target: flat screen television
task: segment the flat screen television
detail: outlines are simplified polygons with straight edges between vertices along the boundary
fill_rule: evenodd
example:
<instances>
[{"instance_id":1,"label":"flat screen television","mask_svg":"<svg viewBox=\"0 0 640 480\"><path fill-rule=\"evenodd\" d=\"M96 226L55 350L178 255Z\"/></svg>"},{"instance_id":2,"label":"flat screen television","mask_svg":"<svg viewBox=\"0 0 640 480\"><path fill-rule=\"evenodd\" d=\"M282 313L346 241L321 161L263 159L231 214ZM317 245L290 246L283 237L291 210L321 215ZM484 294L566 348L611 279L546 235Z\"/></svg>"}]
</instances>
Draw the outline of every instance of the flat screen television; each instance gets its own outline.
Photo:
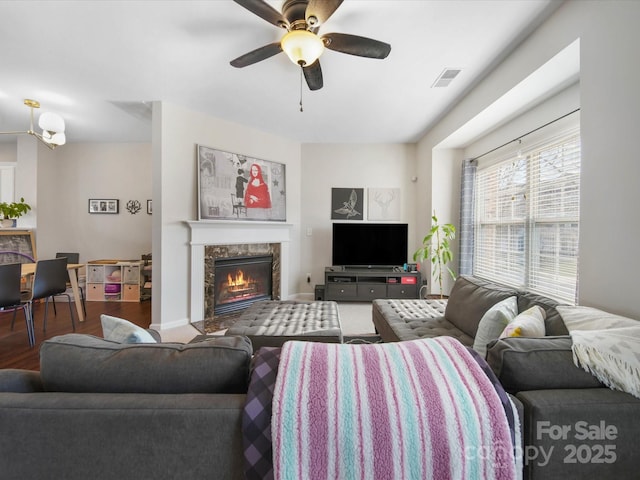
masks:
<instances>
[{"instance_id":1,"label":"flat screen television","mask_svg":"<svg viewBox=\"0 0 640 480\"><path fill-rule=\"evenodd\" d=\"M408 225L397 223L333 223L332 252L332 265L337 266L371 268L376 267L392 267L404 265L407 261L408 237Z\"/></svg>"}]
</instances>

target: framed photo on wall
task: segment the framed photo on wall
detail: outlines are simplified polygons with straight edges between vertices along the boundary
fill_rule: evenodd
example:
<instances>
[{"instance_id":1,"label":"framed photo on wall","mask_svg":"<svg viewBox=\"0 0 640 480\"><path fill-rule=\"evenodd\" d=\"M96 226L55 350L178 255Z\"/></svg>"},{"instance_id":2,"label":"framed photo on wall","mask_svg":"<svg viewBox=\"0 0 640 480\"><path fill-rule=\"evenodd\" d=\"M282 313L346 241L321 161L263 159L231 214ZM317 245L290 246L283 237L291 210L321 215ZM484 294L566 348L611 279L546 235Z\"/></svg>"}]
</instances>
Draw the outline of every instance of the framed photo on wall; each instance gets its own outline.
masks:
<instances>
[{"instance_id":1,"label":"framed photo on wall","mask_svg":"<svg viewBox=\"0 0 640 480\"><path fill-rule=\"evenodd\" d=\"M286 221L286 185L285 164L269 161L199 145L197 149L198 177L198 220L280 221Z\"/></svg>"},{"instance_id":2,"label":"framed photo on wall","mask_svg":"<svg viewBox=\"0 0 640 480\"><path fill-rule=\"evenodd\" d=\"M363 220L364 192L364 188L332 188L331 197L331 219L336 220Z\"/></svg>"},{"instance_id":3,"label":"framed photo on wall","mask_svg":"<svg viewBox=\"0 0 640 480\"><path fill-rule=\"evenodd\" d=\"M91 214L119 214L119 199L89 199L89 203L88 212Z\"/></svg>"},{"instance_id":4,"label":"framed photo on wall","mask_svg":"<svg viewBox=\"0 0 640 480\"><path fill-rule=\"evenodd\" d=\"M400 188L368 188L368 220L373 221L400 221L401 217L401 192Z\"/></svg>"}]
</instances>

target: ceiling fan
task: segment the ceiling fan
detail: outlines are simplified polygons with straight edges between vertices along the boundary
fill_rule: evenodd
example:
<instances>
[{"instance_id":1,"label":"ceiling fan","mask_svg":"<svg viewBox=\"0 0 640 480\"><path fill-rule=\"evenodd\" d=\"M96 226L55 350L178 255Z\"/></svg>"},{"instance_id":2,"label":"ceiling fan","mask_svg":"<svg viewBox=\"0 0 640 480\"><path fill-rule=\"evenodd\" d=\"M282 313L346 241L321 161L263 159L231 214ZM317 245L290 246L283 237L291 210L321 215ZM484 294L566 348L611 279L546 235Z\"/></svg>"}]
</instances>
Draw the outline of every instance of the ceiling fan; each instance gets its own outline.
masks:
<instances>
[{"instance_id":1,"label":"ceiling fan","mask_svg":"<svg viewBox=\"0 0 640 480\"><path fill-rule=\"evenodd\" d=\"M272 24L288 31L280 41L263 46L238 57L230 62L233 67L241 68L262 61L284 51L293 62L301 66L307 84L310 90L317 90L323 87L323 78L319 58L325 48L335 51L368 58L385 59L390 52L392 46L383 42L360 36L338 33L329 33L318 36L318 30L341 5L344 0L284 0L281 14L263 0L233 0L238 4Z\"/></svg>"}]
</instances>

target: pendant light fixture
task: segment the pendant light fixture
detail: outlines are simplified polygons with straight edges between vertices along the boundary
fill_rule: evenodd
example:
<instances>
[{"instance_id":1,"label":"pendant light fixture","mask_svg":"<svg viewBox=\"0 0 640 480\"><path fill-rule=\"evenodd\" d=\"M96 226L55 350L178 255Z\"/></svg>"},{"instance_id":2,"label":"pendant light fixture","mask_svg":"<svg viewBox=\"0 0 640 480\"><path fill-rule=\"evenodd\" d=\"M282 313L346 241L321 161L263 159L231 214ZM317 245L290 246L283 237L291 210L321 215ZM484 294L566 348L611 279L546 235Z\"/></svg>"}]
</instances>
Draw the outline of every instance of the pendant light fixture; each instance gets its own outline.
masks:
<instances>
[{"instance_id":1,"label":"pendant light fixture","mask_svg":"<svg viewBox=\"0 0 640 480\"><path fill-rule=\"evenodd\" d=\"M34 109L40 108L40 102L30 99L25 99L24 104L30 108L30 125L28 131L16 131L0 132L0 134L15 135L28 134L34 136L52 150L61 145L66 144L65 127L64 119L59 115L51 112L44 112L39 118L38 125L42 131L41 133L34 131Z\"/></svg>"}]
</instances>

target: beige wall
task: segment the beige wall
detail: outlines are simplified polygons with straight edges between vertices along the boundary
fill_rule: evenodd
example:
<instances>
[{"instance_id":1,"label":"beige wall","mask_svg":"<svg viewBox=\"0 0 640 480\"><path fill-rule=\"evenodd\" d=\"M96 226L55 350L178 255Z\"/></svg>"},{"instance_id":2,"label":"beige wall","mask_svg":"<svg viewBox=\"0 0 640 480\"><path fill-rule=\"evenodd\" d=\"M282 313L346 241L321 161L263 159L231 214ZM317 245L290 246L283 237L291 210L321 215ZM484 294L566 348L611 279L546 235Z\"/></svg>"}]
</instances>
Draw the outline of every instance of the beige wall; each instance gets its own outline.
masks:
<instances>
[{"instance_id":1,"label":"beige wall","mask_svg":"<svg viewBox=\"0 0 640 480\"><path fill-rule=\"evenodd\" d=\"M53 257L57 251L76 251L80 253L82 262L94 259L116 258L121 259L139 259L141 255L151 252L151 215L146 214L146 201L151 198L151 144L135 144L70 144L55 150L50 158L38 155L38 167L37 232L38 254L40 258ZM90 198L119 199L119 214L88 214L88 202ZM140 202L142 210L135 214L130 214L125 205L131 200Z\"/></svg>"},{"instance_id":2,"label":"beige wall","mask_svg":"<svg viewBox=\"0 0 640 480\"><path fill-rule=\"evenodd\" d=\"M295 142L268 134L167 103L155 102L153 109L153 198L154 202L153 229L153 255L154 261L153 278L152 325L156 328L169 328L200 319L189 319L190 307L190 232L186 220L197 220L197 186L196 145L203 145L267 160L275 161L286 164L287 222L293 224L291 235L293 239L298 239L301 209L300 177L301 173L300 145ZM300 252L297 241L292 241L290 252L291 262L289 274L289 285L298 277Z\"/></svg>"},{"instance_id":3,"label":"beige wall","mask_svg":"<svg viewBox=\"0 0 640 480\"><path fill-rule=\"evenodd\" d=\"M364 188L364 221L368 221L367 208L367 188L399 188L401 192L401 221L410 225L410 237L413 238L413 225L416 212L415 196L416 192L416 183L411 180L416 175L414 146L409 144L304 144L302 148L302 218L300 227L301 263L300 274L297 279L298 292L312 293L315 285L324 283L324 268L331 265L332 251L331 188ZM417 247L410 241L407 259ZM306 273L311 273L311 283L306 283Z\"/></svg>"},{"instance_id":4,"label":"beige wall","mask_svg":"<svg viewBox=\"0 0 640 480\"><path fill-rule=\"evenodd\" d=\"M10 142L4 143L4 142L0 144L0 163L16 163L16 142Z\"/></svg>"},{"instance_id":5,"label":"beige wall","mask_svg":"<svg viewBox=\"0 0 640 480\"><path fill-rule=\"evenodd\" d=\"M430 132L418 144L419 171L434 171L433 149L442 141L507 92L561 50L576 40L580 39L580 93L582 149L581 223L579 273L579 303L604 308L613 312L640 318L640 305L635 299L638 290L636 279L640 266L640 256L636 252L637 239L640 234L640 219L636 206L640 199L640 164L637 160L636 127L640 122L640 96L636 87L640 82L640 63L631 60L637 57L637 46L640 42L640 31L634 27L640 20L640 3L615 1L605 2L568 1L522 44ZM455 200L457 192L453 191L443 197L434 198L430 184L420 184L428 193L427 205ZM450 219L457 223L457 215Z\"/></svg>"},{"instance_id":6,"label":"beige wall","mask_svg":"<svg viewBox=\"0 0 640 480\"><path fill-rule=\"evenodd\" d=\"M16 143L3 145L2 156L8 159L14 158L8 163L15 165L15 199L22 197L32 206L32 211L18 220L18 227L34 230L38 258L50 258L60 251L79 251L81 261L103 258L137 259L143 254L151 251L151 217L146 212L146 200L151 198L151 144L69 144L54 151L49 150L32 136L18 136ZM120 213L116 215L92 215L88 213L88 202L89 198L111 198L120 200ZM139 200L143 209L134 215L125 210L128 200Z\"/></svg>"},{"instance_id":7,"label":"beige wall","mask_svg":"<svg viewBox=\"0 0 640 480\"><path fill-rule=\"evenodd\" d=\"M637 246L640 235L640 216L637 211L640 200L640 163L638 159L638 126L640 122L640 64L637 60L640 31L637 26L640 21L640 2L598 2L598 8L594 10L580 33L582 40L581 58L582 138L583 163L582 178L581 219L579 273L580 277L579 296L581 303L604 308L640 319L640 303L637 298L639 289L637 279L640 268L640 257Z\"/></svg>"}]
</instances>

